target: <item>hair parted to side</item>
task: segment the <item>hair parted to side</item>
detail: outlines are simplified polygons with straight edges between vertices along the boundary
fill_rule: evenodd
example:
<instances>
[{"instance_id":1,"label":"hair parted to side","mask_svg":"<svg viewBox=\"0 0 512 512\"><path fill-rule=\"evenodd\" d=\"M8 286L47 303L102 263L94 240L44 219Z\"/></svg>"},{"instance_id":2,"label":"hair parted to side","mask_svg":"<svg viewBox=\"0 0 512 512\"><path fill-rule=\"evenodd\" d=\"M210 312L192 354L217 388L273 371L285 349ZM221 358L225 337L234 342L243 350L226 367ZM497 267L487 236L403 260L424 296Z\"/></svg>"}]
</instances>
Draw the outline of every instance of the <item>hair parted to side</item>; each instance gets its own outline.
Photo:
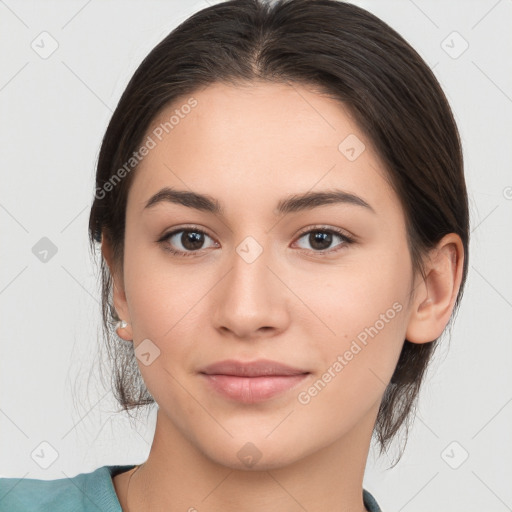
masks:
<instances>
[{"instance_id":1,"label":"hair parted to side","mask_svg":"<svg viewBox=\"0 0 512 512\"><path fill-rule=\"evenodd\" d=\"M407 234L413 269L423 275L422 258L445 235L452 232L460 235L464 249L463 276L451 321L460 303L468 269L469 221L468 203L459 135L449 104L433 73L414 49L397 33L380 19L359 7L335 0L229 0L199 11L179 25L154 48L141 63L125 89L104 135L97 165L96 192L90 213L89 232L92 254L103 237L107 236L112 246L116 270L122 273L127 196L136 167L113 187L105 186L140 146L151 123L164 107L216 82L238 85L258 81L304 85L340 101L351 113L376 150L387 170L387 177L400 199L406 218ZM407 434L424 374L437 343L437 339L425 344L414 344L405 339L396 369L385 391L374 430L382 454L403 426ZM115 396L125 411L155 402L140 376L132 343L124 343L115 336L114 325L119 319L111 301L112 278L105 261L101 257L101 283L103 328L113 371L112 382Z\"/></svg>"}]
</instances>

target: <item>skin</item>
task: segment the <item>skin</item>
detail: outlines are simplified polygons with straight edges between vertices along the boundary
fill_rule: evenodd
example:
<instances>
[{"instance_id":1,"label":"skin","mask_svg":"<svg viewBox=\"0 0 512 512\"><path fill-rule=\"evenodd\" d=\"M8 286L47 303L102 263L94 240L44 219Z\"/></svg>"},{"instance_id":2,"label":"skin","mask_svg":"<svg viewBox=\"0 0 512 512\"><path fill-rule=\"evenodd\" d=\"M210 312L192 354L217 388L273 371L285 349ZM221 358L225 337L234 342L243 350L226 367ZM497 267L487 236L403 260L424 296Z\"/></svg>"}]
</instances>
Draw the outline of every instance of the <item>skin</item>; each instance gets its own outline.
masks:
<instances>
[{"instance_id":1,"label":"skin","mask_svg":"<svg viewBox=\"0 0 512 512\"><path fill-rule=\"evenodd\" d=\"M147 366L137 361L144 380L158 407L156 430L149 457L131 480L127 507L127 482L132 470L112 479L123 510L210 511L363 511L362 484L372 431L382 396L394 370L405 338L416 344L436 339L448 323L461 280L464 248L456 234L446 235L426 259L426 280L413 272L407 244L404 215L398 198L389 185L384 168L366 135L360 130L342 104L303 86L261 83L238 86L214 84L193 95L198 103L141 162L129 192L127 207L124 270L114 262L107 237L101 249L114 277L114 304L120 317L129 323L117 332L136 347L146 338L159 348L160 356ZM242 404L230 401L207 386L197 372L205 365L228 358L250 361L264 357L311 371L301 384L262 403ZM298 395L316 383L365 328L373 325L397 302L403 307L308 404L299 403ZM279 216L273 212L279 200L289 195L339 188L363 198L374 210L351 204L332 204ZM223 204L224 217L164 202L144 211L147 200L164 186L207 194ZM162 235L193 223L208 234L193 257L177 257L164 249L164 244L186 252L180 234L157 244ZM311 244L308 229L339 228L357 241L347 245L336 234L323 252ZM235 249L249 235L264 249L255 262L247 263ZM350 134L356 135L367 148L352 162L337 147ZM249 468L236 454L250 441L262 455L256 464ZM186 103L188 96L165 109L147 133L171 116L175 108Z\"/></svg>"}]
</instances>

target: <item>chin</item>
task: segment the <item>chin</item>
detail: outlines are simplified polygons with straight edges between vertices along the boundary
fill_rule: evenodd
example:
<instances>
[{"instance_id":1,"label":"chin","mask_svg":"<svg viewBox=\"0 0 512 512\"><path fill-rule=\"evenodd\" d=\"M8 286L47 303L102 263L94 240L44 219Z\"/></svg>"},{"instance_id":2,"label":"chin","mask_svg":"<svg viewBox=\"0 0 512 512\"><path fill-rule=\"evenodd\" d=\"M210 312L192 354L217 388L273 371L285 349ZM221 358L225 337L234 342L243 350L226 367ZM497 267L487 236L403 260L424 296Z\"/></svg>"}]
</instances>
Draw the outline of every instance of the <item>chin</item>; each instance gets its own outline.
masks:
<instances>
[{"instance_id":1,"label":"chin","mask_svg":"<svg viewBox=\"0 0 512 512\"><path fill-rule=\"evenodd\" d=\"M289 465L297 461L305 455L296 450L297 444L289 437L289 444L283 444L280 440L279 442L267 439L262 435L257 438L253 437L254 441L246 440L242 440L238 437L225 444L209 445L204 447L203 451L212 461L216 463L234 470L243 471L263 471L281 468Z\"/></svg>"}]
</instances>

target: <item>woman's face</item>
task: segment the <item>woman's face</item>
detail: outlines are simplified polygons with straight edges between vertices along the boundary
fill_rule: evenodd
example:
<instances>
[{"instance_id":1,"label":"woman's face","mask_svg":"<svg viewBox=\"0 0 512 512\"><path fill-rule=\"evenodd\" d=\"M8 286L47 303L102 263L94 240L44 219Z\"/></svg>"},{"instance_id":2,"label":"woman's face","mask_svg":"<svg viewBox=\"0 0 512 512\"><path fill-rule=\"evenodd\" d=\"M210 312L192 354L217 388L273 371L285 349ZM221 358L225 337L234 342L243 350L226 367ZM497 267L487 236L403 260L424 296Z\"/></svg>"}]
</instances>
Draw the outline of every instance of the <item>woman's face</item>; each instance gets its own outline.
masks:
<instances>
[{"instance_id":1,"label":"woman's face","mask_svg":"<svg viewBox=\"0 0 512 512\"><path fill-rule=\"evenodd\" d=\"M159 405L159 428L178 435L212 461L234 468L246 468L257 462L257 468L271 468L290 463L335 443L369 442L381 398L394 370L407 332L412 273L403 213L398 198L384 177L384 169L369 141L340 103L302 87L260 83L242 87L216 84L179 101L160 114L147 133L147 152L136 171L127 202L124 275L115 305L121 317L130 322L139 367L149 391ZM209 365L226 360L251 363L262 358L293 367L302 375L274 377L208 377L201 372ZM183 203L164 199L145 206L162 188L189 194ZM319 195L341 193L337 198ZM211 212L211 203L221 207Z\"/></svg>"}]
</instances>

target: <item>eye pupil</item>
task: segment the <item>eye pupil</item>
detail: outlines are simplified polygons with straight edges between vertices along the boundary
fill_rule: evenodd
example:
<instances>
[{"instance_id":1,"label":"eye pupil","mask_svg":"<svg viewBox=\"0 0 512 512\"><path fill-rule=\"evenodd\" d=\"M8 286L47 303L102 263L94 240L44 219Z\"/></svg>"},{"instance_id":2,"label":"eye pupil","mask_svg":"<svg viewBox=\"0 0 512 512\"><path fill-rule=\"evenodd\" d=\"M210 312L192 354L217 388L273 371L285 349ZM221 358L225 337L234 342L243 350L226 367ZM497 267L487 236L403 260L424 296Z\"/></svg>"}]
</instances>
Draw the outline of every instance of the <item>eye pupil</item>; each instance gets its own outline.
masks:
<instances>
[{"instance_id":1,"label":"eye pupil","mask_svg":"<svg viewBox=\"0 0 512 512\"><path fill-rule=\"evenodd\" d=\"M193 231L184 231L181 237L181 242L184 247L188 250L192 251L200 249L204 241L204 234Z\"/></svg>"},{"instance_id":2,"label":"eye pupil","mask_svg":"<svg viewBox=\"0 0 512 512\"><path fill-rule=\"evenodd\" d=\"M329 247L332 243L332 233L318 231L314 232L311 232L309 237L310 241L312 247L316 249L323 250Z\"/></svg>"}]
</instances>

